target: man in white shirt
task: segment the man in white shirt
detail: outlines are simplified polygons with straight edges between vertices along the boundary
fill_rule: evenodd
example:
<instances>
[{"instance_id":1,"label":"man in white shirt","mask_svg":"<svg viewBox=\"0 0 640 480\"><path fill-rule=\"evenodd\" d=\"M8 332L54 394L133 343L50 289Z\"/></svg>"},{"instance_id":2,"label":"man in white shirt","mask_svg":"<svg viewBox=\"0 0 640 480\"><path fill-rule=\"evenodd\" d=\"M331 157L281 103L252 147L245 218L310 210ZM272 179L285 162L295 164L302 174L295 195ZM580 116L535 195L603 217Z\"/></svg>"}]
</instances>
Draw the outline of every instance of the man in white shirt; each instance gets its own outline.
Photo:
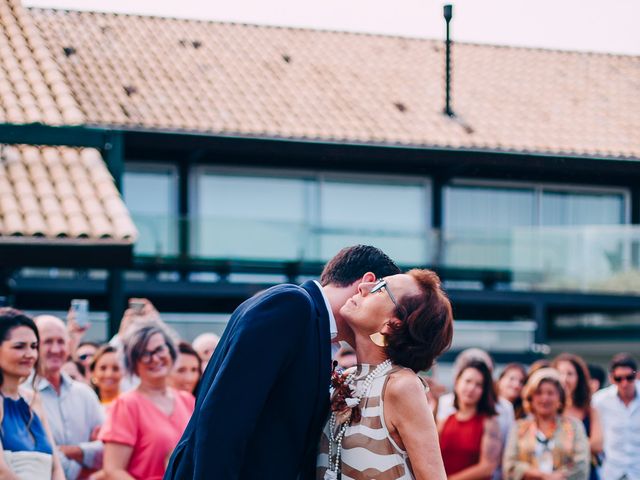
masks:
<instances>
[{"instance_id":1,"label":"man in white shirt","mask_svg":"<svg viewBox=\"0 0 640 480\"><path fill-rule=\"evenodd\" d=\"M638 458L640 451L640 383L637 379L637 363L629 354L621 353L612 358L609 370L610 386L594 394L592 404L598 411L602 423L604 442L604 452L605 456L601 471L603 480L640 480L640 462Z\"/></svg>"},{"instance_id":2,"label":"man in white shirt","mask_svg":"<svg viewBox=\"0 0 640 480\"><path fill-rule=\"evenodd\" d=\"M65 476L69 480L74 480L89 471L101 468L103 448L102 442L92 439L94 432L104 421L104 413L96 395L90 387L85 384L73 380L60 370L69 356L69 339L66 327L63 321L56 317L48 315L42 315L35 318L40 338L40 359L44 372L44 377L35 385L40 393L50 427L59 452Z\"/></svg>"}]
</instances>

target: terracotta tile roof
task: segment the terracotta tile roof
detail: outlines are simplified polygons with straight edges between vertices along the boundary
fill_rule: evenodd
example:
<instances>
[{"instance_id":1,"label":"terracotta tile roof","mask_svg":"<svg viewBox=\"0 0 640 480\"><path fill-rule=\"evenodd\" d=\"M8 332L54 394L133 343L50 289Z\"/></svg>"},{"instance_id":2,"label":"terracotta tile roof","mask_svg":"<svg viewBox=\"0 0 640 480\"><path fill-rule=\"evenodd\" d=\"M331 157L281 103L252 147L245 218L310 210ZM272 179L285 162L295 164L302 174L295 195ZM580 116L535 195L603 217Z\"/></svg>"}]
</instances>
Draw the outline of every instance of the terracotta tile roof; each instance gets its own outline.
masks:
<instances>
[{"instance_id":1,"label":"terracotta tile roof","mask_svg":"<svg viewBox=\"0 0 640 480\"><path fill-rule=\"evenodd\" d=\"M57 104L80 109L78 120L90 125L165 130L184 130L223 134L345 142L463 148L640 159L640 57L461 44L454 45L453 106L462 122L443 116L443 42L407 38L100 13L26 9L27 16L13 0L0 0L0 5L9 5L27 37L43 40L40 69L52 57L73 96L62 95ZM4 66L5 76L18 67L10 62Z\"/></svg>"},{"instance_id":2,"label":"terracotta tile roof","mask_svg":"<svg viewBox=\"0 0 640 480\"><path fill-rule=\"evenodd\" d=\"M108 239L121 241L134 241L137 234L128 212L99 152L93 148L41 147L22 145L0 145L0 237L30 237Z\"/></svg>"},{"instance_id":3,"label":"terracotta tile roof","mask_svg":"<svg viewBox=\"0 0 640 480\"><path fill-rule=\"evenodd\" d=\"M42 123L54 125L65 124L84 124L84 117L60 69L53 59L34 22L33 16L21 6L20 2L13 0L0 0L0 123Z\"/></svg>"}]
</instances>

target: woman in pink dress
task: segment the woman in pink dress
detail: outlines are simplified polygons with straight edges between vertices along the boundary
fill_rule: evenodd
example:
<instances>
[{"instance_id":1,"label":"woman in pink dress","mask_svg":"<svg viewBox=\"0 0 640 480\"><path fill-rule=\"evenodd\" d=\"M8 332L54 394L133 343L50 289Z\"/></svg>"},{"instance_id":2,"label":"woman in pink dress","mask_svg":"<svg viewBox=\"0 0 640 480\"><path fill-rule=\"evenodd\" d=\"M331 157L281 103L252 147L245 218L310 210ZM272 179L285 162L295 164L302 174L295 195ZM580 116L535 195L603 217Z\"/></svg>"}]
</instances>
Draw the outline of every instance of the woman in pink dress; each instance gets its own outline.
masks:
<instances>
[{"instance_id":1,"label":"woman in pink dress","mask_svg":"<svg viewBox=\"0 0 640 480\"><path fill-rule=\"evenodd\" d=\"M168 386L168 379L177 356L176 347L170 336L162 326L155 322L137 326L126 334L123 343L126 369L140 378L140 384L136 389L120 395L112 406L99 437L105 444L104 459L104 472L107 479L131 479L160 480L163 476L168 459L180 438L194 409L195 399L190 393L176 390Z\"/></svg>"}]
</instances>

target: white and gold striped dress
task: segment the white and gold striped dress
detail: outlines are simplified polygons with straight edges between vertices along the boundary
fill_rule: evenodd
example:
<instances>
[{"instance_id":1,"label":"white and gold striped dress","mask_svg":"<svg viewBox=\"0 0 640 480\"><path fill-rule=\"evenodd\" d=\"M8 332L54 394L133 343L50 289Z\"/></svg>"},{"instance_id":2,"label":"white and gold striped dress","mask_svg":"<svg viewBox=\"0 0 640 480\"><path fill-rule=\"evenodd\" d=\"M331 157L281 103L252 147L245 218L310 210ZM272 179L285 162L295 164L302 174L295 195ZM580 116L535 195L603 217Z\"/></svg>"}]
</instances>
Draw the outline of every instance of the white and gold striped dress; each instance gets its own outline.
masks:
<instances>
[{"instance_id":1,"label":"white and gold striped dress","mask_svg":"<svg viewBox=\"0 0 640 480\"><path fill-rule=\"evenodd\" d=\"M358 423L352 421L346 431L342 444L341 464L342 480L363 480L367 479L386 480L414 480L407 453L398 446L391 436L385 424L383 394L390 374L404 367L394 366L373 379L370 390L363 395L359 405L363 416ZM322 433L317 464L317 479L322 480L329 464L329 422L327 422ZM355 380L356 389L362 385L366 376L376 365L358 365Z\"/></svg>"}]
</instances>

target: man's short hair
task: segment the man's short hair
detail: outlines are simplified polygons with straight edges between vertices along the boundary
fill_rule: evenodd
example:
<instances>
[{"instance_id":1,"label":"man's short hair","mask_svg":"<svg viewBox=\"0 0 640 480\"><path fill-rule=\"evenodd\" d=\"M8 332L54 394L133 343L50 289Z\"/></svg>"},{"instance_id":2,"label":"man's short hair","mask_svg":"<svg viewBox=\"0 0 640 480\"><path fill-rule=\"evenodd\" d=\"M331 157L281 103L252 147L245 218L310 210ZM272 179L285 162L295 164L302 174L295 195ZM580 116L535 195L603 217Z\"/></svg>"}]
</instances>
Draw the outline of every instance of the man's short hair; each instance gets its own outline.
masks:
<instances>
[{"instance_id":1,"label":"man's short hair","mask_svg":"<svg viewBox=\"0 0 640 480\"><path fill-rule=\"evenodd\" d=\"M365 273L370 272L374 273L377 278L381 278L400 273L400 269L386 254L376 247L364 245L355 245L357 246L345 247L326 264L321 275L320 280L321 285L325 286L330 284L339 287L346 287L351 285L362 277Z\"/></svg>"},{"instance_id":2,"label":"man's short hair","mask_svg":"<svg viewBox=\"0 0 640 480\"><path fill-rule=\"evenodd\" d=\"M604 386L606 379L606 373L604 369L599 365L590 363L586 366L588 366L589 373L591 378L598 381L600 385L600 387Z\"/></svg>"},{"instance_id":3,"label":"man's short hair","mask_svg":"<svg viewBox=\"0 0 640 480\"><path fill-rule=\"evenodd\" d=\"M626 367L630 368L635 372L637 372L637 363L631 355L627 353L619 353L614 356L611 361L609 367L609 371L612 372L617 368L622 367Z\"/></svg>"}]
</instances>

